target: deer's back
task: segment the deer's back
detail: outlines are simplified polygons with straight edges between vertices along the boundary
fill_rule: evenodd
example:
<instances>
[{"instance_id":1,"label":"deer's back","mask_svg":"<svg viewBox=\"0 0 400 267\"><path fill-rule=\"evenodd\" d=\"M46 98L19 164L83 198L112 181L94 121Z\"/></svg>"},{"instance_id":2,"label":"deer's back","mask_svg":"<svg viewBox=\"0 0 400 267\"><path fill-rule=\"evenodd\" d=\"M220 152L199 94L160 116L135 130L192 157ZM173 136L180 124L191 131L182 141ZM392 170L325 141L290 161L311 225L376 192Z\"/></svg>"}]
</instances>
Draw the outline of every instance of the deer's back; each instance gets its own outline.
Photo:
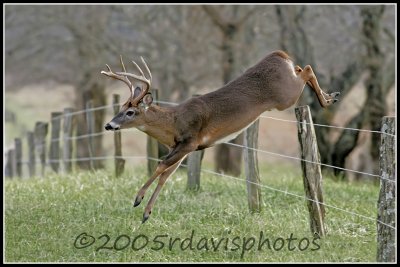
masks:
<instances>
[{"instance_id":1,"label":"deer's back","mask_svg":"<svg viewBox=\"0 0 400 267\"><path fill-rule=\"evenodd\" d=\"M300 81L295 74L293 64L291 60L287 54L281 51L275 51L247 70L240 76L217 90L198 97L191 98L181 105L182 111L186 111L184 116L191 121L185 121L187 127L195 128L199 130L199 138L205 142L204 147L214 144L219 140L229 135L239 133L257 119L259 115L265 111L276 108L280 110L292 105L295 101L287 98L291 91L295 91L302 90L304 83Z\"/></svg>"},{"instance_id":2,"label":"deer's back","mask_svg":"<svg viewBox=\"0 0 400 267\"><path fill-rule=\"evenodd\" d=\"M247 70L240 76L217 90L201 96L200 97L214 113L220 114L221 119L226 120L227 118L236 119L242 117L252 117L257 116L264 112L275 108L280 109L284 109L288 104L292 105L290 99L291 91L303 90L304 82L295 75L293 63L287 54L282 51L275 51Z\"/></svg>"}]
</instances>

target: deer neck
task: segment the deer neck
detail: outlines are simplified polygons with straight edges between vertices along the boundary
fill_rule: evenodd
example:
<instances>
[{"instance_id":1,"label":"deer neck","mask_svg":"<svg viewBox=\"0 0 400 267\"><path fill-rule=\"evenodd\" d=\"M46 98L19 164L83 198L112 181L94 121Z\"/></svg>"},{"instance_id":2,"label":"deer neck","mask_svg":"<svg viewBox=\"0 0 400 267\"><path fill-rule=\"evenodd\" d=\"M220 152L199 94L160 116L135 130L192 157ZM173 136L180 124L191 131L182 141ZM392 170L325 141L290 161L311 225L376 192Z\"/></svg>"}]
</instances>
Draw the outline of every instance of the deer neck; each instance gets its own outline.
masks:
<instances>
[{"instance_id":1,"label":"deer neck","mask_svg":"<svg viewBox=\"0 0 400 267\"><path fill-rule=\"evenodd\" d=\"M144 132L150 136L156 139L160 142L170 147L174 144L175 131L174 124L174 109L170 108L155 106L155 105L150 107L144 111L144 124L136 128Z\"/></svg>"}]
</instances>

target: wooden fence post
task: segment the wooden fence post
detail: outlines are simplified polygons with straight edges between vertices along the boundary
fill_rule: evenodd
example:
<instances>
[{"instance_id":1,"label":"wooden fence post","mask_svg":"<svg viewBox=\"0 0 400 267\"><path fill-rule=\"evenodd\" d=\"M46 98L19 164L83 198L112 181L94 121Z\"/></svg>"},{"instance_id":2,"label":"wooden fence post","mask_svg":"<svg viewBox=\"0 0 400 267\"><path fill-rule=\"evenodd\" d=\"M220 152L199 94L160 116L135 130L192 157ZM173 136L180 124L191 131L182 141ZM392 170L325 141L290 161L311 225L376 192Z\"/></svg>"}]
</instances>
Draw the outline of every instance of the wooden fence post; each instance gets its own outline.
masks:
<instances>
[{"instance_id":1,"label":"wooden fence post","mask_svg":"<svg viewBox=\"0 0 400 267\"><path fill-rule=\"evenodd\" d=\"M380 158L380 175L382 178L380 181L380 190L378 202L378 219L380 222L377 222L377 239L378 243L377 256L377 262L396 262L396 222L395 224L396 216L396 161L395 157L396 153L395 126L395 117L383 117L382 122L381 135ZM380 221L393 227L393 229L381 223Z\"/></svg>"},{"instance_id":2,"label":"wooden fence post","mask_svg":"<svg viewBox=\"0 0 400 267\"><path fill-rule=\"evenodd\" d=\"M72 141L74 122L74 116L70 114L72 113L74 109L72 108L65 108L63 114L64 114L63 129L63 163L64 169L66 173L70 173L72 170Z\"/></svg>"},{"instance_id":3,"label":"wooden fence post","mask_svg":"<svg viewBox=\"0 0 400 267\"><path fill-rule=\"evenodd\" d=\"M201 165L201 164L204 152L204 150L199 150L201 151L195 151L191 152L188 156L187 165L187 172L188 178L187 185L187 189L192 190L199 190L200 188Z\"/></svg>"},{"instance_id":4,"label":"wooden fence post","mask_svg":"<svg viewBox=\"0 0 400 267\"><path fill-rule=\"evenodd\" d=\"M258 148L258 140L259 122L258 118L250 127L245 130L244 142L245 150L244 156L245 158L245 170L248 198L249 208L251 212L261 212L261 191L260 182L257 153L256 149Z\"/></svg>"},{"instance_id":5,"label":"wooden fence post","mask_svg":"<svg viewBox=\"0 0 400 267\"><path fill-rule=\"evenodd\" d=\"M14 149L9 149L7 153L7 160L5 172L5 176L11 178L15 176L16 168L15 160L15 156Z\"/></svg>"},{"instance_id":6,"label":"wooden fence post","mask_svg":"<svg viewBox=\"0 0 400 267\"><path fill-rule=\"evenodd\" d=\"M4 176L10 178L12 178L13 174L12 176L12 163L10 159L10 153L11 149L9 149L5 154L6 159L7 157L4 171Z\"/></svg>"},{"instance_id":7,"label":"wooden fence post","mask_svg":"<svg viewBox=\"0 0 400 267\"><path fill-rule=\"evenodd\" d=\"M34 133L31 131L30 130L27 134L28 148L28 156L29 154L28 163L29 177L32 177L36 175L35 148L34 137Z\"/></svg>"},{"instance_id":8,"label":"wooden fence post","mask_svg":"<svg viewBox=\"0 0 400 267\"><path fill-rule=\"evenodd\" d=\"M92 135L94 131L95 126L94 115L92 110L93 106L92 100L88 100L86 103L86 120L87 126L88 142L88 146L90 161L89 159L91 169L94 170L93 153L94 150L93 145L93 139Z\"/></svg>"},{"instance_id":9,"label":"wooden fence post","mask_svg":"<svg viewBox=\"0 0 400 267\"><path fill-rule=\"evenodd\" d=\"M194 151L190 153L187 157L187 174L188 178L187 183L187 189L190 190L200 190L201 165L204 154L204 150L199 150L201 151ZM194 94L193 97L201 96L200 95L200 94Z\"/></svg>"},{"instance_id":10,"label":"wooden fence post","mask_svg":"<svg viewBox=\"0 0 400 267\"><path fill-rule=\"evenodd\" d=\"M115 157L115 173L116 177L118 177L123 173L124 169L125 161L122 157L121 138L121 132L119 131L115 131L114 134ZM118 114L120 107L119 103L120 101L120 96L117 94L113 94L113 98L112 99L114 115Z\"/></svg>"},{"instance_id":11,"label":"wooden fence post","mask_svg":"<svg viewBox=\"0 0 400 267\"><path fill-rule=\"evenodd\" d=\"M148 174L151 175L153 174L157 167L159 162L154 159L159 159L159 156L158 141L154 138L147 135L147 149L148 165L147 163L148 170ZM158 101L158 89L152 89L153 105Z\"/></svg>"},{"instance_id":12,"label":"wooden fence post","mask_svg":"<svg viewBox=\"0 0 400 267\"><path fill-rule=\"evenodd\" d=\"M48 131L48 123L40 122L36 122L34 131L35 139L35 145L36 151L38 154L39 159L41 164L41 174L43 177L46 164L46 138Z\"/></svg>"},{"instance_id":13,"label":"wooden fence post","mask_svg":"<svg viewBox=\"0 0 400 267\"><path fill-rule=\"evenodd\" d=\"M49 159L50 165L53 170L54 171L58 173L60 164L60 138L61 122L62 112L52 112L51 115L51 133L50 148Z\"/></svg>"},{"instance_id":14,"label":"wooden fence post","mask_svg":"<svg viewBox=\"0 0 400 267\"><path fill-rule=\"evenodd\" d=\"M16 173L15 173L17 177L22 177L22 143L20 138L16 138L14 139L15 143L15 157Z\"/></svg>"},{"instance_id":15,"label":"wooden fence post","mask_svg":"<svg viewBox=\"0 0 400 267\"><path fill-rule=\"evenodd\" d=\"M306 196L309 200L307 202L310 217L310 228L312 233L321 236L325 236L326 231L324 223L325 209L323 205L322 184L322 179L320 163L320 159L315 132L309 106L295 107L296 117L298 121L298 136L301 152L301 163L303 175L303 179Z\"/></svg>"}]
</instances>

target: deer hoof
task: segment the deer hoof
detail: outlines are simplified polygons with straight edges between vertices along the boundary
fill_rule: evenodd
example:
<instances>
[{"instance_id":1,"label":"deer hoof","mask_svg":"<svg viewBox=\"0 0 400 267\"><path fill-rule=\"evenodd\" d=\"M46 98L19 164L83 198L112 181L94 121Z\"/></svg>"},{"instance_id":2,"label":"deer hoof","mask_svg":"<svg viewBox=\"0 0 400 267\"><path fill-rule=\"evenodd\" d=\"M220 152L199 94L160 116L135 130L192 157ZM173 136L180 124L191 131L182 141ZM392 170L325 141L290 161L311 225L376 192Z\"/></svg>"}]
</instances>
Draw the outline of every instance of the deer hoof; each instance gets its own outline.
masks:
<instances>
[{"instance_id":1,"label":"deer hoof","mask_svg":"<svg viewBox=\"0 0 400 267\"><path fill-rule=\"evenodd\" d=\"M330 96L334 98L335 98L340 95L340 92L333 92L335 93L331 93Z\"/></svg>"},{"instance_id":2,"label":"deer hoof","mask_svg":"<svg viewBox=\"0 0 400 267\"><path fill-rule=\"evenodd\" d=\"M151 213L151 210L147 215L146 212L143 214L142 224L144 224L148 219Z\"/></svg>"},{"instance_id":3,"label":"deer hoof","mask_svg":"<svg viewBox=\"0 0 400 267\"><path fill-rule=\"evenodd\" d=\"M340 92L336 92L329 94L329 98L330 96L331 100L329 104L332 104L337 102L338 100L337 98L340 94Z\"/></svg>"},{"instance_id":4,"label":"deer hoof","mask_svg":"<svg viewBox=\"0 0 400 267\"><path fill-rule=\"evenodd\" d=\"M141 197L137 196L133 205L134 207L138 207L136 206L140 205L141 201L143 200L143 196Z\"/></svg>"}]
</instances>

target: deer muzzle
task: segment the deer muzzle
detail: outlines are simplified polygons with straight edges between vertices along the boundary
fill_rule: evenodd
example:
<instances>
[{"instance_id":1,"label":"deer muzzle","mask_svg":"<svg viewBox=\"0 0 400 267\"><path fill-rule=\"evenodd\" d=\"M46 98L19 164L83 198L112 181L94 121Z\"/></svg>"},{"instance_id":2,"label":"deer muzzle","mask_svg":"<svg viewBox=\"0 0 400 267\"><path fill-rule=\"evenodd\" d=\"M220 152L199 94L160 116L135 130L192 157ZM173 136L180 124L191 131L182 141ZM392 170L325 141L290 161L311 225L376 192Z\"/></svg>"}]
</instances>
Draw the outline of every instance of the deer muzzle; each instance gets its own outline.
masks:
<instances>
[{"instance_id":1,"label":"deer muzzle","mask_svg":"<svg viewBox=\"0 0 400 267\"><path fill-rule=\"evenodd\" d=\"M115 130L113 131L118 130L120 129L120 126L111 121L111 122L106 124L105 126L105 130Z\"/></svg>"}]
</instances>

